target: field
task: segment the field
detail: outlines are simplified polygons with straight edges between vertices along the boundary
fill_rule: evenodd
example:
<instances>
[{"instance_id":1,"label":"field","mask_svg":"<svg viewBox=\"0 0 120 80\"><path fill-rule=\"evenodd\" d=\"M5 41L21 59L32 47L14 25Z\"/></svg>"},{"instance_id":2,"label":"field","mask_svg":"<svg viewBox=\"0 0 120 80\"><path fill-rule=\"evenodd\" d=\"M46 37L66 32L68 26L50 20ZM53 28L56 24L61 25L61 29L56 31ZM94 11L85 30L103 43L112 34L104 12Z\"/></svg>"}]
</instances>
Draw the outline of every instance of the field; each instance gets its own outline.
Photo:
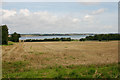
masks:
<instances>
[{"instance_id":1,"label":"field","mask_svg":"<svg viewBox=\"0 0 120 80\"><path fill-rule=\"evenodd\" d=\"M79 78L116 78L119 76L118 73L118 64L117 66L118 60L118 41L106 41L108 42L90 41L81 42L77 41L74 41L70 42L27 42L15 43L12 45L6 46L2 46L2 50L3 52L2 56L3 66L3 78L57 78L61 77L68 78L68 77Z\"/></svg>"}]
</instances>

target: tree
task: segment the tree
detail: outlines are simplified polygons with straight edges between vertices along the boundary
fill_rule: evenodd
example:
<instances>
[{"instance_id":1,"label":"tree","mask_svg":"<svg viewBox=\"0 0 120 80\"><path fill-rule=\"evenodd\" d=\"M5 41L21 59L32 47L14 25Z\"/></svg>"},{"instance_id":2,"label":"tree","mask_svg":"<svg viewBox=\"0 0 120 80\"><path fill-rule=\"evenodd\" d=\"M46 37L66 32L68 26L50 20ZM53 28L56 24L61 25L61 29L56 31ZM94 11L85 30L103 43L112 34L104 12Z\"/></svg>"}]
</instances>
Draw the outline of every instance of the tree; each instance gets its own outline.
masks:
<instances>
[{"instance_id":1,"label":"tree","mask_svg":"<svg viewBox=\"0 0 120 80\"><path fill-rule=\"evenodd\" d=\"M1 41L2 41L3 46L4 45L8 45L8 29L7 25L4 25L0 26L0 37L2 40L0 40Z\"/></svg>"},{"instance_id":2,"label":"tree","mask_svg":"<svg viewBox=\"0 0 120 80\"><path fill-rule=\"evenodd\" d=\"M112 40L120 40L120 34L97 34L93 36L88 36L85 38L83 39L90 40L97 40L102 41L103 40L107 41ZM82 40L82 39L81 38L81 40Z\"/></svg>"},{"instance_id":3,"label":"tree","mask_svg":"<svg viewBox=\"0 0 120 80\"><path fill-rule=\"evenodd\" d=\"M19 34L15 32L11 35L11 40L14 42L19 42L19 38L21 37L20 34Z\"/></svg>"},{"instance_id":4,"label":"tree","mask_svg":"<svg viewBox=\"0 0 120 80\"><path fill-rule=\"evenodd\" d=\"M80 41L85 41L85 38L81 38Z\"/></svg>"}]
</instances>

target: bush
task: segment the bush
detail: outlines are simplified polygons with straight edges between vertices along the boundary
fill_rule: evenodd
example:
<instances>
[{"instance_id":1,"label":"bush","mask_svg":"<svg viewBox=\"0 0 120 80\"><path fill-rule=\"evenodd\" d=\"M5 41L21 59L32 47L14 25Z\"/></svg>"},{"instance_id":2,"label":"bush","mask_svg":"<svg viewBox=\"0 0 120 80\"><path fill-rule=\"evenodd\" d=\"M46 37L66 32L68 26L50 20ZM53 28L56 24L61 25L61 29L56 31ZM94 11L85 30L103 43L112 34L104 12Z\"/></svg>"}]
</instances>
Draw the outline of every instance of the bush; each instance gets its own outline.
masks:
<instances>
[{"instance_id":1,"label":"bush","mask_svg":"<svg viewBox=\"0 0 120 80\"><path fill-rule=\"evenodd\" d=\"M20 34L19 34L15 32L11 35L11 39L10 37L9 39L14 42L19 42Z\"/></svg>"},{"instance_id":2,"label":"bush","mask_svg":"<svg viewBox=\"0 0 120 80\"><path fill-rule=\"evenodd\" d=\"M83 38L81 38L80 41L85 41L85 39Z\"/></svg>"}]
</instances>

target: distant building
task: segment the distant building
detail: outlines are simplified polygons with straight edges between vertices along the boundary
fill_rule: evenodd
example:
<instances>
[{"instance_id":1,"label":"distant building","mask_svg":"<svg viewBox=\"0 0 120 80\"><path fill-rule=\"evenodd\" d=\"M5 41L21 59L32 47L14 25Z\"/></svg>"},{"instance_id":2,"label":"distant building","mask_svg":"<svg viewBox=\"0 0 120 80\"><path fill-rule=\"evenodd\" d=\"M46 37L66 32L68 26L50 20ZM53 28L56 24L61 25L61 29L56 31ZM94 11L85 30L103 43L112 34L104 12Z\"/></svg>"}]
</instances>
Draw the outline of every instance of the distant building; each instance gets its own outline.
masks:
<instances>
[{"instance_id":1,"label":"distant building","mask_svg":"<svg viewBox=\"0 0 120 80\"><path fill-rule=\"evenodd\" d=\"M9 37L11 37L10 33L8 36Z\"/></svg>"}]
</instances>

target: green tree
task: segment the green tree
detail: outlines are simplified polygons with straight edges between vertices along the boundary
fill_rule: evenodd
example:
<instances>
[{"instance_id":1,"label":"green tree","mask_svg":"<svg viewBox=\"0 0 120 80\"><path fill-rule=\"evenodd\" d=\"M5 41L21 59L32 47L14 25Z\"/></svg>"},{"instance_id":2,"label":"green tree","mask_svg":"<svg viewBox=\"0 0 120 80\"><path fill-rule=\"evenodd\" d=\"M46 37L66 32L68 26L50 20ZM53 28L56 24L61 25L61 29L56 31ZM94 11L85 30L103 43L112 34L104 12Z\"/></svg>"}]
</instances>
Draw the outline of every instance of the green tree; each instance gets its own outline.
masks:
<instances>
[{"instance_id":1,"label":"green tree","mask_svg":"<svg viewBox=\"0 0 120 80\"><path fill-rule=\"evenodd\" d=\"M2 40L0 40L0 43L2 41L3 46L4 45L7 45L8 43L8 29L7 25L3 25L1 26L0 27L0 37Z\"/></svg>"},{"instance_id":2,"label":"green tree","mask_svg":"<svg viewBox=\"0 0 120 80\"><path fill-rule=\"evenodd\" d=\"M97 40L102 41L103 40L107 41L112 40L120 40L120 34L97 34L93 36L88 36L84 39L89 40Z\"/></svg>"},{"instance_id":3,"label":"green tree","mask_svg":"<svg viewBox=\"0 0 120 80\"><path fill-rule=\"evenodd\" d=\"M11 35L11 40L14 42L19 42L19 38L21 37L20 34L19 34L15 32Z\"/></svg>"},{"instance_id":4,"label":"green tree","mask_svg":"<svg viewBox=\"0 0 120 80\"><path fill-rule=\"evenodd\" d=\"M85 41L86 39L85 38L81 38L80 41Z\"/></svg>"}]
</instances>

